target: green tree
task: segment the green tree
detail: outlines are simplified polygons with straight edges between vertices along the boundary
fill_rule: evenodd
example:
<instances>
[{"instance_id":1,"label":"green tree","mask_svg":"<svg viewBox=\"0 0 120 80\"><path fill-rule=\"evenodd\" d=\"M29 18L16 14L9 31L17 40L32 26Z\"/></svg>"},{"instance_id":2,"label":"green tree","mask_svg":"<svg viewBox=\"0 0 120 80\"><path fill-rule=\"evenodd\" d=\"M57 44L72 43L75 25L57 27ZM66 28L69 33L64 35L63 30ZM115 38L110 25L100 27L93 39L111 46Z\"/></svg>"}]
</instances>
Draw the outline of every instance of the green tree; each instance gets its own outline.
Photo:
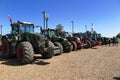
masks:
<instances>
[{"instance_id":1,"label":"green tree","mask_svg":"<svg viewBox=\"0 0 120 80\"><path fill-rule=\"evenodd\" d=\"M0 44L1 42L2 35L0 33Z\"/></svg>"},{"instance_id":2,"label":"green tree","mask_svg":"<svg viewBox=\"0 0 120 80\"><path fill-rule=\"evenodd\" d=\"M86 31L86 34L90 35L92 33L90 31Z\"/></svg>"},{"instance_id":3,"label":"green tree","mask_svg":"<svg viewBox=\"0 0 120 80\"><path fill-rule=\"evenodd\" d=\"M119 32L116 36L119 38L120 38L120 34Z\"/></svg>"},{"instance_id":4,"label":"green tree","mask_svg":"<svg viewBox=\"0 0 120 80\"><path fill-rule=\"evenodd\" d=\"M63 28L62 24L58 24L57 26L56 24L56 29L59 33L62 29L63 31L64 26Z\"/></svg>"},{"instance_id":5,"label":"green tree","mask_svg":"<svg viewBox=\"0 0 120 80\"><path fill-rule=\"evenodd\" d=\"M97 34L97 32L95 31L93 31L93 34Z\"/></svg>"}]
</instances>

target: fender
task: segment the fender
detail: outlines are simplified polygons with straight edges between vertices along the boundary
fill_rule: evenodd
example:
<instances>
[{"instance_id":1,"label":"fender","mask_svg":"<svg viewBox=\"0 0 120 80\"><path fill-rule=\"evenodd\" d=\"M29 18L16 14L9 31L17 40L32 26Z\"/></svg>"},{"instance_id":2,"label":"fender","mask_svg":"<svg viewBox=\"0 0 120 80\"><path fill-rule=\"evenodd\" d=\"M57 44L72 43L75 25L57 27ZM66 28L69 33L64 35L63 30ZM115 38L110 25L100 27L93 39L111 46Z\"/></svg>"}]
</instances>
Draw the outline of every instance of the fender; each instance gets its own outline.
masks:
<instances>
[{"instance_id":1,"label":"fender","mask_svg":"<svg viewBox=\"0 0 120 80\"><path fill-rule=\"evenodd\" d=\"M18 37L16 35L12 34L7 34L3 36L2 36L1 40L2 42L3 38L5 38L10 42L13 40L18 41Z\"/></svg>"}]
</instances>

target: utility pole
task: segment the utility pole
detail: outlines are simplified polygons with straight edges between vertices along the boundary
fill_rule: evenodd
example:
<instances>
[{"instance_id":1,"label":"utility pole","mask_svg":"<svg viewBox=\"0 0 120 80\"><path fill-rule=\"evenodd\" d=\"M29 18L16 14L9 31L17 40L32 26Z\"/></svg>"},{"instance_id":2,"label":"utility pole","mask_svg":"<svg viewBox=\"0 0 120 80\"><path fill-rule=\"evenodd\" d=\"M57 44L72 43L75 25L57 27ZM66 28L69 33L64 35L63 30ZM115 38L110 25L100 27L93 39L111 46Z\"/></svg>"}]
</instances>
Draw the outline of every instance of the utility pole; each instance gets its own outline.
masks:
<instances>
[{"instance_id":1,"label":"utility pole","mask_svg":"<svg viewBox=\"0 0 120 80\"><path fill-rule=\"evenodd\" d=\"M43 16L43 27L45 30L45 11L42 12Z\"/></svg>"},{"instance_id":2,"label":"utility pole","mask_svg":"<svg viewBox=\"0 0 120 80\"><path fill-rule=\"evenodd\" d=\"M46 25L46 30L48 27L48 15L49 14L45 13L45 17Z\"/></svg>"},{"instance_id":3,"label":"utility pole","mask_svg":"<svg viewBox=\"0 0 120 80\"><path fill-rule=\"evenodd\" d=\"M41 12L43 13L43 24L44 30L46 28L47 30L48 26L48 15L45 11Z\"/></svg>"},{"instance_id":4,"label":"utility pole","mask_svg":"<svg viewBox=\"0 0 120 80\"><path fill-rule=\"evenodd\" d=\"M74 33L74 21L70 21L72 22L72 33Z\"/></svg>"},{"instance_id":5,"label":"utility pole","mask_svg":"<svg viewBox=\"0 0 120 80\"><path fill-rule=\"evenodd\" d=\"M92 22L91 24L91 31L92 35L94 31L94 26Z\"/></svg>"},{"instance_id":6,"label":"utility pole","mask_svg":"<svg viewBox=\"0 0 120 80\"><path fill-rule=\"evenodd\" d=\"M1 36L2 34L2 27L4 26L0 25L1 31Z\"/></svg>"},{"instance_id":7,"label":"utility pole","mask_svg":"<svg viewBox=\"0 0 120 80\"><path fill-rule=\"evenodd\" d=\"M85 29L87 33L87 25L85 25Z\"/></svg>"}]
</instances>

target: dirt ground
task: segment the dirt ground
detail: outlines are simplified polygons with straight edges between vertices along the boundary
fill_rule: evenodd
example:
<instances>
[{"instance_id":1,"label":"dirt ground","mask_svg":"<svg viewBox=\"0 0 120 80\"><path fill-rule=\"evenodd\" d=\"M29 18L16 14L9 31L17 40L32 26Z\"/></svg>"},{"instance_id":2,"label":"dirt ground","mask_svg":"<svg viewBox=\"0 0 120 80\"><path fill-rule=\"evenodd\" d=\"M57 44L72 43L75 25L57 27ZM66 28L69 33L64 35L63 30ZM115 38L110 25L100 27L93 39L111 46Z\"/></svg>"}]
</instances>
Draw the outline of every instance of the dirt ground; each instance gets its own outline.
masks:
<instances>
[{"instance_id":1,"label":"dirt ground","mask_svg":"<svg viewBox=\"0 0 120 80\"><path fill-rule=\"evenodd\" d=\"M16 58L12 59L6 59L0 58L0 80L120 80L120 46L110 46L112 47L106 46L99 46L92 49L83 49L69 53L65 53L61 55L57 56L55 56L51 59L42 59L39 55L35 56L35 60L33 64L21 65L18 63L17 62Z\"/></svg>"}]
</instances>

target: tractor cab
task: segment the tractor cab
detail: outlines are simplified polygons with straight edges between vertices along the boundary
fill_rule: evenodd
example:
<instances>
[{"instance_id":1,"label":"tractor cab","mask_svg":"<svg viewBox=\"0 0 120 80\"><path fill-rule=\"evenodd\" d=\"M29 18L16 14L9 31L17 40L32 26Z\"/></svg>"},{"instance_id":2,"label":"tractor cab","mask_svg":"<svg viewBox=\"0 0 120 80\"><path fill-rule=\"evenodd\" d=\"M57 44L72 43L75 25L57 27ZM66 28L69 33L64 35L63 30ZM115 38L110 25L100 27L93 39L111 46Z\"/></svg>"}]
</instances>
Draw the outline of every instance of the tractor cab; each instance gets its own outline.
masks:
<instances>
[{"instance_id":1,"label":"tractor cab","mask_svg":"<svg viewBox=\"0 0 120 80\"><path fill-rule=\"evenodd\" d=\"M19 21L16 23L11 24L12 29L12 33L15 34L21 34L26 32L33 33L34 31L34 24L33 24L29 22L21 22Z\"/></svg>"},{"instance_id":2,"label":"tractor cab","mask_svg":"<svg viewBox=\"0 0 120 80\"><path fill-rule=\"evenodd\" d=\"M53 29L42 29L41 32L43 34L47 37L48 37L49 40L50 38L56 36L56 31Z\"/></svg>"},{"instance_id":3,"label":"tractor cab","mask_svg":"<svg viewBox=\"0 0 120 80\"><path fill-rule=\"evenodd\" d=\"M60 36L57 30L53 29L48 29L50 28L46 29L42 29L41 32L43 34L49 39L53 42L62 42L65 43L63 42L68 40L67 39Z\"/></svg>"}]
</instances>

